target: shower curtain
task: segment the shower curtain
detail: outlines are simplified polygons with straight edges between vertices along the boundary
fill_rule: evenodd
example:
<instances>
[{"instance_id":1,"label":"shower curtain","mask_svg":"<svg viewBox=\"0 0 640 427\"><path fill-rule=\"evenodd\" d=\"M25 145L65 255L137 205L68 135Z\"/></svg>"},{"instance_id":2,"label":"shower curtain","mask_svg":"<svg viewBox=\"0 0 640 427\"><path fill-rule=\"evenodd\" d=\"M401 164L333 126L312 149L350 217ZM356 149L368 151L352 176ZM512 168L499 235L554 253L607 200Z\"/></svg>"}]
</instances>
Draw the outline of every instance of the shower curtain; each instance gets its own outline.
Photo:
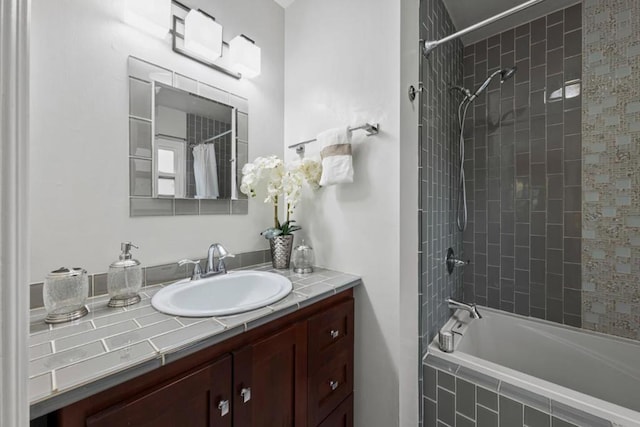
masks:
<instances>
[{"instance_id":1,"label":"shower curtain","mask_svg":"<svg viewBox=\"0 0 640 427\"><path fill-rule=\"evenodd\" d=\"M218 176L215 149L214 144L200 144L193 147L194 167L194 174L196 186L196 193L195 198L204 199L216 199L219 197Z\"/></svg>"}]
</instances>

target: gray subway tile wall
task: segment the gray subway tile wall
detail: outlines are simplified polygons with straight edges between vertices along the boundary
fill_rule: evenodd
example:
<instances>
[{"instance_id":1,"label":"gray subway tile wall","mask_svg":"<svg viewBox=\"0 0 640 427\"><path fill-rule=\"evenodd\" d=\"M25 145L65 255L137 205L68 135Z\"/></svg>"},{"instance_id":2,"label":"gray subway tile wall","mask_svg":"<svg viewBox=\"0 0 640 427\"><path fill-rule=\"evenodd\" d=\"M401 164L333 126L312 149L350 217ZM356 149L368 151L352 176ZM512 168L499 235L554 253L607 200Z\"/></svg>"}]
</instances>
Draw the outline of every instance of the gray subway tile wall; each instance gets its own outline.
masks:
<instances>
[{"instance_id":1,"label":"gray subway tile wall","mask_svg":"<svg viewBox=\"0 0 640 427\"><path fill-rule=\"evenodd\" d=\"M485 389L486 380L479 383L470 378L476 377L481 378L483 374L459 376L463 370L472 371L468 368L449 364L448 367L455 366L456 368L452 373L449 369L443 371L444 364L440 358L434 358L430 353L422 367L424 379L422 394L424 413L424 425L430 427L438 425L452 426L495 427L499 426L514 427L551 427L555 426L570 427L611 427L613 423L609 421L549 399L549 398L493 378L491 382L499 385L493 390Z\"/></svg>"},{"instance_id":2,"label":"gray subway tile wall","mask_svg":"<svg viewBox=\"0 0 640 427\"><path fill-rule=\"evenodd\" d=\"M503 310L577 326L581 325L581 238L581 107L580 96L569 97L569 86L581 78L582 6L578 4L527 23L466 47L464 51L464 85L469 88L476 88L493 72L502 68L519 67L514 77L502 83L496 78L470 109L465 125L466 176L469 202L469 226L464 235L465 258L473 260L464 275L464 299Z\"/></svg>"},{"instance_id":3,"label":"gray subway tile wall","mask_svg":"<svg viewBox=\"0 0 640 427\"><path fill-rule=\"evenodd\" d=\"M415 102L419 104L419 200L418 222L419 226L419 294L420 298L419 315L419 338L420 354L424 355L429 343L451 315L445 300L449 296L459 298L462 294L462 273L458 271L448 276L443 260L448 247L452 247L457 255L462 252L462 237L455 227L454 196L458 183L456 165L459 160L456 148L457 137L456 98L449 88L462 85L462 43L458 40L437 47L427 59L421 55L420 80L423 90ZM420 38L424 40L435 40L454 32L455 28L442 0L422 0L420 4ZM420 406L419 424L436 425L436 418L428 418L436 412L428 406ZM449 410L449 423L455 423L455 415ZM432 379L423 379L421 374L419 381L421 387ZM451 398L447 406L451 409Z\"/></svg>"},{"instance_id":4,"label":"gray subway tile wall","mask_svg":"<svg viewBox=\"0 0 640 427\"><path fill-rule=\"evenodd\" d=\"M426 347L449 317L450 311L444 300L449 296L460 297L462 293L462 273L456 270L452 276L447 273L443 260L448 247L452 247L457 254L462 253L462 238L455 225L455 192L458 182L457 168L458 154L456 147L458 128L456 115L457 103L456 95L450 91L451 87L462 84L462 45L460 40L437 47L427 58L422 57L421 70L421 82L424 88L421 99L420 150L419 156L420 198L419 208L420 238L420 260L421 334L422 354L426 353ZM421 40L437 39L452 33L455 29L442 0L421 1Z\"/></svg>"}]
</instances>

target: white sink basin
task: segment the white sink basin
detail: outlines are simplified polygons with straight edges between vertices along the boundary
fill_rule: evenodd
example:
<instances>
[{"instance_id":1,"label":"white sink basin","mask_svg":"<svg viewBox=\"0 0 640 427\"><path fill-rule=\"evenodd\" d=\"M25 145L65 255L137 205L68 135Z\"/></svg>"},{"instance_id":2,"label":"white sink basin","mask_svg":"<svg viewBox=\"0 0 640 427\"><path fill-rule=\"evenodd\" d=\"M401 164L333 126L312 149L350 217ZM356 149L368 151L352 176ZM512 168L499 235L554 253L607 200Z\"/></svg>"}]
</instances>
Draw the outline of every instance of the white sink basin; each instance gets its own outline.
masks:
<instances>
[{"instance_id":1,"label":"white sink basin","mask_svg":"<svg viewBox=\"0 0 640 427\"><path fill-rule=\"evenodd\" d=\"M235 314L263 307L273 303L283 298L292 291L292 282L279 274L256 271L239 271L196 280L184 279L164 288L154 295L151 302L153 307L157 310L167 314L192 317L205 317Z\"/></svg>"}]
</instances>

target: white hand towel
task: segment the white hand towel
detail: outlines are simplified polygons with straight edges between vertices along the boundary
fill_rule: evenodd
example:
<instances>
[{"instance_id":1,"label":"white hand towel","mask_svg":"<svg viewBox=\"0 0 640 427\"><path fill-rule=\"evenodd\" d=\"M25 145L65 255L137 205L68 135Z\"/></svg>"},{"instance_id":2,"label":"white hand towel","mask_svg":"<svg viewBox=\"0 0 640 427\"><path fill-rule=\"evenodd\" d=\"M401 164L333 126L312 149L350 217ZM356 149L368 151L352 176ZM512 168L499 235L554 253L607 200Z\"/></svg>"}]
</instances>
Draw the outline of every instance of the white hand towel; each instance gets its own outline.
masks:
<instances>
[{"instance_id":1,"label":"white hand towel","mask_svg":"<svg viewBox=\"0 0 640 427\"><path fill-rule=\"evenodd\" d=\"M342 127L328 130L320 133L316 138L322 148L321 150L322 164L322 173L319 185L324 186L339 184L353 183L353 168L351 144L351 132L348 127Z\"/></svg>"}]
</instances>

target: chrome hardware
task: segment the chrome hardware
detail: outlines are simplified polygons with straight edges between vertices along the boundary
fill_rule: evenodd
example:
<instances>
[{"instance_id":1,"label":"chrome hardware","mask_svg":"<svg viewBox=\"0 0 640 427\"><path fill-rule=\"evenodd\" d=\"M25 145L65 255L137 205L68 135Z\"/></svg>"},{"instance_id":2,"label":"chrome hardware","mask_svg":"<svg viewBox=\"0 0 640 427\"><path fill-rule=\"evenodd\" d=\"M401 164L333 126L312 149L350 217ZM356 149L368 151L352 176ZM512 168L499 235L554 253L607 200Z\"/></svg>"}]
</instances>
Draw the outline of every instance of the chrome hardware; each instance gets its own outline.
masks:
<instances>
[{"instance_id":1,"label":"chrome hardware","mask_svg":"<svg viewBox=\"0 0 640 427\"><path fill-rule=\"evenodd\" d=\"M454 351L454 336L452 332L448 331L440 331L438 337L439 347L443 352L447 352L449 353Z\"/></svg>"},{"instance_id":2,"label":"chrome hardware","mask_svg":"<svg viewBox=\"0 0 640 427\"><path fill-rule=\"evenodd\" d=\"M193 264L194 266L191 278L191 280L196 280L200 279L202 275L202 271L200 265L199 260L195 261L190 259L183 259L178 262L178 265L181 266L188 264Z\"/></svg>"},{"instance_id":3,"label":"chrome hardware","mask_svg":"<svg viewBox=\"0 0 640 427\"><path fill-rule=\"evenodd\" d=\"M201 276L204 277L212 276L218 274L227 274L226 266L224 262L224 259L236 256L227 251L222 245L218 243L214 243L209 247L207 257L207 263L206 272ZM214 260L216 251L218 254L218 264L216 267L214 264Z\"/></svg>"},{"instance_id":4,"label":"chrome hardware","mask_svg":"<svg viewBox=\"0 0 640 427\"><path fill-rule=\"evenodd\" d=\"M221 416L224 416L228 414L229 412L229 400L221 400L218 405L218 409L220 410Z\"/></svg>"},{"instance_id":5,"label":"chrome hardware","mask_svg":"<svg viewBox=\"0 0 640 427\"><path fill-rule=\"evenodd\" d=\"M335 339L339 337L340 333L340 331L338 330L331 330L330 333L332 339Z\"/></svg>"},{"instance_id":6,"label":"chrome hardware","mask_svg":"<svg viewBox=\"0 0 640 427\"><path fill-rule=\"evenodd\" d=\"M329 385L332 391L334 391L338 388L339 384L339 382L337 381L329 381Z\"/></svg>"},{"instance_id":7,"label":"chrome hardware","mask_svg":"<svg viewBox=\"0 0 640 427\"><path fill-rule=\"evenodd\" d=\"M249 387L244 387L246 388L242 388L240 392L240 395L243 399L243 403L246 403L251 400L251 388Z\"/></svg>"},{"instance_id":8,"label":"chrome hardware","mask_svg":"<svg viewBox=\"0 0 640 427\"><path fill-rule=\"evenodd\" d=\"M446 301L450 309L462 309L468 311L473 319L481 319L482 317L478 311L475 304L469 304L462 302L457 301L447 297Z\"/></svg>"},{"instance_id":9,"label":"chrome hardware","mask_svg":"<svg viewBox=\"0 0 640 427\"><path fill-rule=\"evenodd\" d=\"M455 254L452 248L448 248L445 263L446 261L447 270L449 274L452 274L455 268L463 267L468 264L470 264L470 260L464 261L459 259L455 257Z\"/></svg>"},{"instance_id":10,"label":"chrome hardware","mask_svg":"<svg viewBox=\"0 0 640 427\"><path fill-rule=\"evenodd\" d=\"M408 91L408 97L411 102L413 102L416 98L418 92L421 92L425 89L421 86L417 89L412 85L410 85Z\"/></svg>"}]
</instances>

